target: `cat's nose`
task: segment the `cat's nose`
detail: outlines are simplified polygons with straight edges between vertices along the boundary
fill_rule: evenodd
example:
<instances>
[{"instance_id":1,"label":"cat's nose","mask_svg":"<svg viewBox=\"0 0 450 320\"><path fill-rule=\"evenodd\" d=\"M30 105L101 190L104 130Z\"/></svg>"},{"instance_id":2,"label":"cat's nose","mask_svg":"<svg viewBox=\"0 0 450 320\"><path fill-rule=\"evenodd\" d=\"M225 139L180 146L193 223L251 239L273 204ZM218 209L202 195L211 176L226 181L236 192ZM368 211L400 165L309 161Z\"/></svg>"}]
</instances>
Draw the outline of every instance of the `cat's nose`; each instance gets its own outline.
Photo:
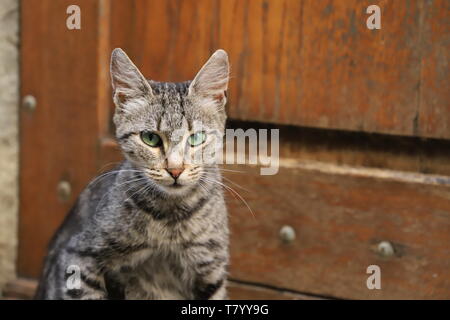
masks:
<instances>
[{"instance_id":1,"label":"cat's nose","mask_svg":"<svg viewBox=\"0 0 450 320\"><path fill-rule=\"evenodd\" d=\"M175 179L177 179L181 174L184 170L183 168L168 168L166 169L169 174Z\"/></svg>"}]
</instances>

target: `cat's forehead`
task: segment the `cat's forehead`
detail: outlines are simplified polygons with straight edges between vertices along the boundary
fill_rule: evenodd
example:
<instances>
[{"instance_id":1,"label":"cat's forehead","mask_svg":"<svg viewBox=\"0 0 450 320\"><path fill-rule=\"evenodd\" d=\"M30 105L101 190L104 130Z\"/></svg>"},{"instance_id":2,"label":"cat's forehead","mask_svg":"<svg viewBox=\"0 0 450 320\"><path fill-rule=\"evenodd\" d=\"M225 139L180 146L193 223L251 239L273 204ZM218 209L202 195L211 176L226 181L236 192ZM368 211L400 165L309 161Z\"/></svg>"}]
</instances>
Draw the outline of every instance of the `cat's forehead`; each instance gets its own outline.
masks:
<instances>
[{"instance_id":1,"label":"cat's forehead","mask_svg":"<svg viewBox=\"0 0 450 320\"><path fill-rule=\"evenodd\" d=\"M174 98L178 96L187 96L188 91L191 81L177 82L159 82L151 80L147 80L152 89L153 94L158 96L170 98Z\"/></svg>"},{"instance_id":2,"label":"cat's forehead","mask_svg":"<svg viewBox=\"0 0 450 320\"><path fill-rule=\"evenodd\" d=\"M175 130L183 129L187 130L189 126L186 117L186 100L189 84L188 82L178 83L165 83L149 81L156 99L156 108L160 109L157 114L159 119L157 119L158 125L158 131L169 133Z\"/></svg>"},{"instance_id":3,"label":"cat's forehead","mask_svg":"<svg viewBox=\"0 0 450 320\"><path fill-rule=\"evenodd\" d=\"M142 103L140 108L136 108L135 112L128 114L129 121L123 123L122 129L125 125L134 127L123 131L152 131L161 132L170 137L174 131L178 136L182 132L186 134L191 131L208 131L207 128L216 128L216 124L211 117L206 117L201 107L191 100L188 96L190 81L182 82L181 83L159 82L148 80L152 90L153 98L146 102Z\"/></svg>"}]
</instances>

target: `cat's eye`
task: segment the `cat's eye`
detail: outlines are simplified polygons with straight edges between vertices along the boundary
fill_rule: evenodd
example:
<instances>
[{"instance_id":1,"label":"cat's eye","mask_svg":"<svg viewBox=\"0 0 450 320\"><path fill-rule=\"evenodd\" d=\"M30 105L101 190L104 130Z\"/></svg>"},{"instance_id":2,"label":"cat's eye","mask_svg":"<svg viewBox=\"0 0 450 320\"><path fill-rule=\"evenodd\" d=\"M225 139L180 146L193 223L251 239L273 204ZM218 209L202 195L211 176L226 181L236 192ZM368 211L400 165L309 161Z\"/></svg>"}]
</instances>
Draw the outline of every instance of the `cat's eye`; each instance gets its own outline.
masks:
<instances>
[{"instance_id":1,"label":"cat's eye","mask_svg":"<svg viewBox=\"0 0 450 320\"><path fill-rule=\"evenodd\" d=\"M162 140L160 136L152 132L146 131L142 132L141 133L141 138L144 143L152 147L158 147L162 145Z\"/></svg>"},{"instance_id":2,"label":"cat's eye","mask_svg":"<svg viewBox=\"0 0 450 320\"><path fill-rule=\"evenodd\" d=\"M192 147L197 146L205 142L206 138L206 133L205 133L202 131L189 135L188 142Z\"/></svg>"}]
</instances>

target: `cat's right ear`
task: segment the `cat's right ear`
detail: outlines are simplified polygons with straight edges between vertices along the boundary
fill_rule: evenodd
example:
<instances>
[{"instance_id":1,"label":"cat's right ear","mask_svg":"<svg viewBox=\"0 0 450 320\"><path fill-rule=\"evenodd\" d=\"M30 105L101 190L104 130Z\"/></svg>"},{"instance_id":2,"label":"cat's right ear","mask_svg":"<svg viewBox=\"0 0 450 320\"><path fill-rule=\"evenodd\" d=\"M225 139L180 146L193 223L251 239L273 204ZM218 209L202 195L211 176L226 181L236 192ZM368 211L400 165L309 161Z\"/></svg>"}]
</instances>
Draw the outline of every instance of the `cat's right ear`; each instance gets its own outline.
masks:
<instances>
[{"instance_id":1,"label":"cat's right ear","mask_svg":"<svg viewBox=\"0 0 450 320\"><path fill-rule=\"evenodd\" d=\"M143 97L149 97L153 96L152 89L145 78L122 49L117 48L112 51L110 69L113 93L113 100L117 107L122 107L131 99Z\"/></svg>"}]
</instances>

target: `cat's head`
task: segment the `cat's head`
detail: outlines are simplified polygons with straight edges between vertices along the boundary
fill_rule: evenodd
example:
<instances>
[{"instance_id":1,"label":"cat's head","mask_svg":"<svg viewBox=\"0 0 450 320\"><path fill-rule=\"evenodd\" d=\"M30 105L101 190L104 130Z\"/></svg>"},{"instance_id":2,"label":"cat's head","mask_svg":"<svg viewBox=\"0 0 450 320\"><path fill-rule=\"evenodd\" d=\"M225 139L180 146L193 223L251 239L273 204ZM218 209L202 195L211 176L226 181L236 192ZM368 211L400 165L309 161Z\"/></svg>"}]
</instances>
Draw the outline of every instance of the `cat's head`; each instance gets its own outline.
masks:
<instances>
[{"instance_id":1,"label":"cat's head","mask_svg":"<svg viewBox=\"0 0 450 320\"><path fill-rule=\"evenodd\" d=\"M229 66L227 54L224 50L217 50L200 70L193 80L180 83L165 83L146 80L122 49L116 49L112 52L111 63L111 73L113 92L113 99L116 106L114 118L117 139L126 158L147 175L157 187L168 193L181 194L198 184L200 177L211 169L215 162L214 151L221 146L226 118L225 108L227 87L229 78Z\"/></svg>"}]
</instances>

